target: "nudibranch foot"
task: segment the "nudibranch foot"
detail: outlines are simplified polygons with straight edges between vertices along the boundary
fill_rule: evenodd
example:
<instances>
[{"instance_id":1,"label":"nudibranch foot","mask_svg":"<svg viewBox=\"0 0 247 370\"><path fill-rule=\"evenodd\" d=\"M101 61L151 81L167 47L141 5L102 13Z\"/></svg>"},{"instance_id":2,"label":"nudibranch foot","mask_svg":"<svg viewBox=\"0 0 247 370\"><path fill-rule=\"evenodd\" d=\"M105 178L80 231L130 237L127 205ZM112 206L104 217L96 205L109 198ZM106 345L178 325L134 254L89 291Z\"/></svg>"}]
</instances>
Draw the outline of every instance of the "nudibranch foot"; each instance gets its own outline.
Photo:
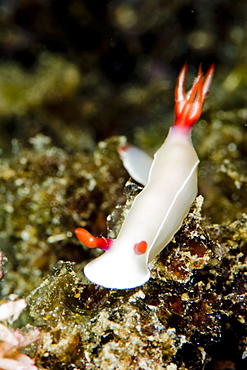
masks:
<instances>
[{"instance_id":1,"label":"nudibranch foot","mask_svg":"<svg viewBox=\"0 0 247 370\"><path fill-rule=\"evenodd\" d=\"M85 266L84 271L85 275L90 281L94 283L102 286L106 288L119 289L127 289L143 285L143 284L149 280L150 276L150 272L146 263L146 259L143 254L136 257L138 258L130 257L129 253L124 253L124 251L121 253L117 252L117 246L113 248L108 251L94 260L90 262Z\"/></svg>"},{"instance_id":2,"label":"nudibranch foot","mask_svg":"<svg viewBox=\"0 0 247 370\"><path fill-rule=\"evenodd\" d=\"M186 94L185 89L185 85L187 74L188 67L186 63L182 69L178 77L175 92L175 116L176 116L174 125L177 125L191 127L197 122L200 117L202 110L203 104L205 100L208 95L214 72L214 65L212 64L204 77L200 64L197 77L196 77L192 87Z\"/></svg>"}]
</instances>

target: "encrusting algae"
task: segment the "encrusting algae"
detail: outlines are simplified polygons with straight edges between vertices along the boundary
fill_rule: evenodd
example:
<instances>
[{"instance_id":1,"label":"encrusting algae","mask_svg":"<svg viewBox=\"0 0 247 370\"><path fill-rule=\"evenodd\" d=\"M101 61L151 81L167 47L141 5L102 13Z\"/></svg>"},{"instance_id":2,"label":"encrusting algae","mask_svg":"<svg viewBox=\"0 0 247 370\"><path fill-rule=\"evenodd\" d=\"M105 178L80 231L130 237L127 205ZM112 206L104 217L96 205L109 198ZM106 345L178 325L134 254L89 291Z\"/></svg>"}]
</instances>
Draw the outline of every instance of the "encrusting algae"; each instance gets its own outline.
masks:
<instances>
[{"instance_id":1,"label":"encrusting algae","mask_svg":"<svg viewBox=\"0 0 247 370\"><path fill-rule=\"evenodd\" d=\"M132 182L128 182L124 194L123 187L128 177L118 157L116 147L126 143L125 137L114 137L98 144L93 155L71 154L52 145L48 137L41 136L31 139L33 149L19 149L18 155L1 162L1 248L8 259L5 263L2 290L3 295L14 293L28 295L30 316L26 316L25 321L37 326L41 332L41 340L35 346L36 365L48 369L60 368L95 369L190 369L192 362L195 369L211 365L211 359L221 352L221 340L226 340L226 345L231 346L233 340L240 355L245 349L246 291L247 277L246 252L247 215L243 214L245 202L229 203L229 222L212 224L208 218L202 217L201 208L208 210L207 202L203 203L203 197L199 196L180 230L172 241L152 265L150 282L138 288L126 291L110 290L89 283L82 274L82 264L100 252L93 250L88 251L79 245L73 235L74 228L79 225L88 227L93 233L106 235L105 217L113 210L112 216L108 218L108 235L116 236L126 210L124 203L128 209L134 197L141 189ZM223 152L222 146L215 147L210 157L206 151L211 151L214 139L213 135L207 139L211 146L198 146L202 159L202 170L213 171L208 164L209 159L213 167L219 169L215 176L224 176L225 186L221 196L214 204L214 219L221 218L222 212L221 205L227 200L226 195L232 187L239 192L245 187L245 178L222 169ZM233 152L226 151L231 167L238 168L243 147L240 139L234 153L234 158L229 159ZM208 128L202 125L197 132L196 141L201 140L201 132ZM199 184L202 191L204 181L210 181L202 175ZM239 354L238 361L244 362ZM240 188L236 184L236 180L241 184Z\"/></svg>"},{"instance_id":2,"label":"encrusting algae","mask_svg":"<svg viewBox=\"0 0 247 370\"><path fill-rule=\"evenodd\" d=\"M59 259L69 260L78 262L83 261L88 254L75 241L73 231L77 225L87 226L100 233L106 230L105 219L116 203L125 201L122 192L123 185L127 178L126 172L122 166L116 150L118 145L125 143L124 138L112 138L103 143L95 150L93 159L81 154L69 155L63 150L51 145L49 138L41 136L32 139L33 150L22 149L10 159L1 160L0 169L0 199L1 249L8 257L10 270L5 278L7 283L3 288L2 295L13 293L23 294L33 289L47 272L54 266ZM114 152L110 161L108 154Z\"/></svg>"},{"instance_id":3,"label":"encrusting algae","mask_svg":"<svg viewBox=\"0 0 247 370\"><path fill-rule=\"evenodd\" d=\"M103 369L161 369L170 363L177 369L190 369L189 363L183 365L180 361L185 343L188 350L194 352L194 367L208 363L223 335L234 337L242 348L245 344L243 336L246 317L246 292L245 285L247 269L245 244L246 232L246 216L228 227L206 225L201 216L202 197L198 197L192 210L186 219L183 227L177 234L174 241L163 251L152 269L151 281L141 287L124 291L106 289L87 282L80 276L80 272L75 273L73 263L59 262L54 271L28 298L30 313L34 320L35 324L43 328L43 336L42 350L38 355L38 362L49 367L54 363L73 363L76 368L82 369L86 366L90 369L98 368Z\"/></svg>"}]
</instances>

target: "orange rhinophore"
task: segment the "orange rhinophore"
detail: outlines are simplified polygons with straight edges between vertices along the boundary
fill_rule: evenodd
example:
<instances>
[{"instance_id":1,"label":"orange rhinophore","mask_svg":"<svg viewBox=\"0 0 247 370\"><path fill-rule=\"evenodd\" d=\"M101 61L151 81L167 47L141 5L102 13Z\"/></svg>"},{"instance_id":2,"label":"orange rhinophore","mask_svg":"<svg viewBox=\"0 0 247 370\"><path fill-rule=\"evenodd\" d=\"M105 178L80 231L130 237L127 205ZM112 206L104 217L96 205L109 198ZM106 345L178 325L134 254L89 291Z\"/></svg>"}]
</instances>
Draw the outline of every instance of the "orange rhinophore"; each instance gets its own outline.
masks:
<instances>
[{"instance_id":1,"label":"orange rhinophore","mask_svg":"<svg viewBox=\"0 0 247 370\"><path fill-rule=\"evenodd\" d=\"M99 238L95 237L85 229L83 228L77 228L75 231L77 238L85 245L90 248L99 248L103 250L107 250L109 249L112 242L112 239L106 238Z\"/></svg>"}]
</instances>

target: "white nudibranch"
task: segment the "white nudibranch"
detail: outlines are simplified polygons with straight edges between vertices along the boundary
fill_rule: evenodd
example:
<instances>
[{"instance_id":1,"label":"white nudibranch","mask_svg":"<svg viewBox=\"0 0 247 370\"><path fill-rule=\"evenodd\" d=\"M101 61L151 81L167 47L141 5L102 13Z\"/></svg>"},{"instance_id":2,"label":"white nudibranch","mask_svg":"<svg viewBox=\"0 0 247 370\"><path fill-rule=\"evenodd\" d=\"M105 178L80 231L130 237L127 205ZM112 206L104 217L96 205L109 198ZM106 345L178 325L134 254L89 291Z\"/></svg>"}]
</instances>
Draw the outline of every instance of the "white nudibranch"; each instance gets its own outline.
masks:
<instances>
[{"instance_id":1,"label":"white nudibranch","mask_svg":"<svg viewBox=\"0 0 247 370\"><path fill-rule=\"evenodd\" d=\"M153 160L148 157L136 148L131 146L119 147L120 156L132 177L144 185L143 190L136 196L118 235L117 239L96 238L83 228L76 229L76 234L79 240L88 247L97 247L105 250L105 253L86 265L84 271L87 278L94 283L109 288L125 289L137 287L147 282L150 276L148 265L162 250L171 240L182 224L197 194L197 168L199 160L191 140L191 133L193 125L197 122L200 117L204 101L209 92L214 70L213 64L204 77L200 66L192 88L186 93L184 88L187 72L187 65L184 65L179 75L175 92L175 122L163 144L154 155Z\"/></svg>"}]
</instances>

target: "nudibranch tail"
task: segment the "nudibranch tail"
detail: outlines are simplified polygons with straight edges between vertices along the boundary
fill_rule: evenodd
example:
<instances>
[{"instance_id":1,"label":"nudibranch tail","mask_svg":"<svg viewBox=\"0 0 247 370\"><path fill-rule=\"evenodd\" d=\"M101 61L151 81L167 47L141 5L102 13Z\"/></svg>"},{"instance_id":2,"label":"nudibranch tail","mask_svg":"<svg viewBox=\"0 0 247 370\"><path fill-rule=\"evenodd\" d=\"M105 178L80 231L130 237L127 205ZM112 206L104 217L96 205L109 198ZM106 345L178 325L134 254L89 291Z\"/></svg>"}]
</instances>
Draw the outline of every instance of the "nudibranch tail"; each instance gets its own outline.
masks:
<instances>
[{"instance_id":1,"label":"nudibranch tail","mask_svg":"<svg viewBox=\"0 0 247 370\"><path fill-rule=\"evenodd\" d=\"M107 250L109 250L113 240L109 238L101 238L95 237L85 229L83 228L77 228L75 231L75 233L78 239L85 245L90 248L99 248L106 251Z\"/></svg>"},{"instance_id":2,"label":"nudibranch tail","mask_svg":"<svg viewBox=\"0 0 247 370\"><path fill-rule=\"evenodd\" d=\"M175 91L175 121L174 125L184 126L191 127L198 121L201 115L204 102L209 93L210 88L214 72L214 65L212 64L204 77L201 66L200 64L198 72L192 87L186 94L185 89L185 85L187 74L188 67L186 63L182 68L177 80L177 83Z\"/></svg>"},{"instance_id":3,"label":"nudibranch tail","mask_svg":"<svg viewBox=\"0 0 247 370\"><path fill-rule=\"evenodd\" d=\"M133 179L139 183L144 186L147 184L148 180L149 171L152 164L153 158L143 151L136 147L132 145L127 145L118 147L118 151L121 159L125 167L129 174Z\"/></svg>"}]
</instances>

